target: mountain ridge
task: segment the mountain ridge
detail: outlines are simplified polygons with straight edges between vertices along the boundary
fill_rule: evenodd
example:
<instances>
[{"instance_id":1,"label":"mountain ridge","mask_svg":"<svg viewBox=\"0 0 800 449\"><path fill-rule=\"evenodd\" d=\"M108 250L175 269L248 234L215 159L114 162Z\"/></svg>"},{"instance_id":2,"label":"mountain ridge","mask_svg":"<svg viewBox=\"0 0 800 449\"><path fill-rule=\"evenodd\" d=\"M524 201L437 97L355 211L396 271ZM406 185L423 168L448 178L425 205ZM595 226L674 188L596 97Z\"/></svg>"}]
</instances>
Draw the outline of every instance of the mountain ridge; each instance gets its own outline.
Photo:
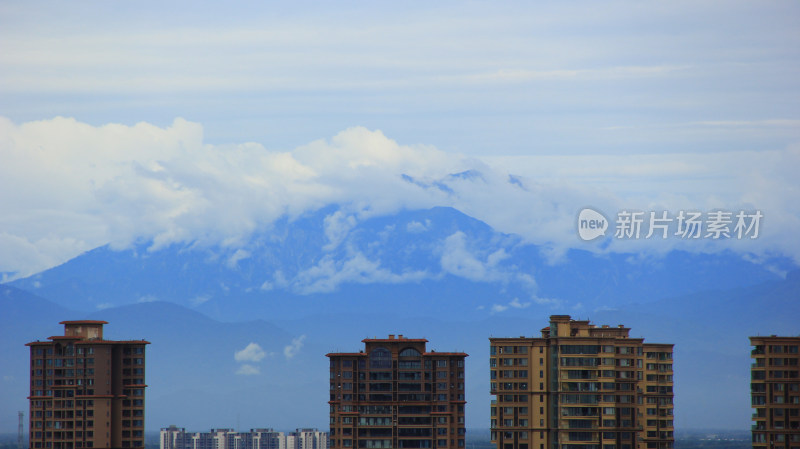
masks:
<instances>
[{"instance_id":1,"label":"mountain ridge","mask_svg":"<svg viewBox=\"0 0 800 449\"><path fill-rule=\"evenodd\" d=\"M449 207L407 211L394 215L360 217L344 208L330 206L306 216L274 223L270 228L253 235L250 244L235 246L204 246L197 242L151 249L152 242L140 243L129 249L117 251L107 246L94 249L60 266L7 284L39 293L67 307L85 311L145 301L162 300L192 307L221 319L242 319L239 309L286 317L298 310L287 302L298 302L314 307L335 309L335 303L361 301L359 307L383 308L363 298L407 298L410 307L440 313L451 304L436 308L439 298L459 298L461 309L492 311L513 309L513 304L568 304L592 309L645 299L649 301L682 295L700 289L746 286L781 278L765 264L757 264L732 253L706 254L674 251L657 258L635 258L628 254L596 254L586 250L569 250L560 262L554 264L543 247L527 244L518 236L495 232L490 226Z\"/></svg>"},{"instance_id":2,"label":"mountain ridge","mask_svg":"<svg viewBox=\"0 0 800 449\"><path fill-rule=\"evenodd\" d=\"M551 314L570 314L575 318L589 318L594 324L623 324L631 328L631 336L643 336L646 342L673 343L675 348L676 427L748 428L750 416L749 391L749 336L768 325L772 333L797 333L796 316L800 316L800 276L793 274L782 280L770 281L748 288L721 290L645 303L623 305L613 311L579 311L547 304L515 309L513 314L490 314L469 318L437 315L418 310L401 317L393 313L341 307L336 314L316 310L290 319L251 316L244 322L223 322L194 309L177 304L155 301L120 306L92 312L69 311L48 300L9 286L0 286L0 335L4 344L0 346L0 358L18 362L5 365L0 390L0 413L23 409L28 391L27 342L63 332L56 323L65 319L101 319L109 322L105 334L110 339L145 339L151 343L147 348L148 428L157 428L175 421L176 415L188 428L211 428L232 421L237 413L247 417L241 424L256 426L266 423L276 427L314 426L324 428L327 421L327 363L324 353L360 350L360 339L392 333L427 338L431 349L442 351L462 351L470 354L467 363L467 427L482 427L488 422L489 376L487 367L489 337L538 336ZM264 354L249 360L236 360L236 354L254 343ZM241 374L244 364L252 365L252 375ZM219 401L220 407L205 408L207 401ZM213 392L199 401L197 391ZM692 303L696 309L685 314L680 312ZM718 313L719 303L728 305L724 313Z\"/></svg>"}]
</instances>

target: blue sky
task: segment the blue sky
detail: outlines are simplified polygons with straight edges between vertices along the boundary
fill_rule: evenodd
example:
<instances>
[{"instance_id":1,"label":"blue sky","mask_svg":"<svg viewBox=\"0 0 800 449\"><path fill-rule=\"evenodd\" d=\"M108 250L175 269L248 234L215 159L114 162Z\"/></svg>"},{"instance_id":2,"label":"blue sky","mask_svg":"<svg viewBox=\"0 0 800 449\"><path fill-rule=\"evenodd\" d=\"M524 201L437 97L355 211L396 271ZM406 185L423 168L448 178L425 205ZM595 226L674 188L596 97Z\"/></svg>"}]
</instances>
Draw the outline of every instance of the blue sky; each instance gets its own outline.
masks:
<instances>
[{"instance_id":1,"label":"blue sky","mask_svg":"<svg viewBox=\"0 0 800 449\"><path fill-rule=\"evenodd\" d=\"M584 244L575 238L573 222L579 208L591 205L612 215L618 210L764 210L764 232L756 243L617 242L599 250L664 251L680 246L707 252L729 248L758 257L779 254L799 260L800 186L794 173L800 162L800 7L796 2L688 1L666 2L353 2L315 3L243 2L222 5L212 2L53 2L3 2L0 6L0 184L0 272L31 274L109 241L120 247L142 237L164 243L202 238L244 242L249 231L284 214L298 214L331 202L348 203L356 213L389 213L403 207L453 206L506 232L513 232L559 251ZM447 196L395 182L404 173L432 182L462 170L477 170L484 175ZM508 173L524 179L524 193L506 186ZM231 204L232 195L259 200Z\"/></svg>"}]
</instances>

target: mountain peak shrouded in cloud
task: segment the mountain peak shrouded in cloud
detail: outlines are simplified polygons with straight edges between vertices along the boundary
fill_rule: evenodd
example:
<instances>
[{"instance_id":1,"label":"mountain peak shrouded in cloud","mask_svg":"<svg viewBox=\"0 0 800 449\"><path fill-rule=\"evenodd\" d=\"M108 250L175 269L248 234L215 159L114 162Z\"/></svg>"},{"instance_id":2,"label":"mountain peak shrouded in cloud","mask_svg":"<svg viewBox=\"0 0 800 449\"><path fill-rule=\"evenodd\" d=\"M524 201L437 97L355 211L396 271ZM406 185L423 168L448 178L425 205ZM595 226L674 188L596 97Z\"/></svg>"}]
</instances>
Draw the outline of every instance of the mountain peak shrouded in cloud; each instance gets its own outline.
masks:
<instances>
[{"instance_id":1,"label":"mountain peak shrouded in cloud","mask_svg":"<svg viewBox=\"0 0 800 449\"><path fill-rule=\"evenodd\" d=\"M131 248L135 242L148 242L149 252L175 244L200 246L217 245L238 250L228 261L233 267L249 256L248 244L254 234L268 229L284 217L291 221L332 204L341 205L338 211L325 219L326 251L334 250L353 225L367 218L438 206L452 207L502 232L519 235L523 242L539 245L550 251L556 261L570 248L601 252L663 254L672 249L710 253L727 250L756 257L779 255L800 259L800 241L794 234L800 223L799 205L791 200L800 194L799 182L787 168L800 165L800 147L779 151L728 153L721 162L712 163L713 155L657 155L625 158L534 156L512 159L479 159L441 151L426 145L402 145L379 132L360 127L346 129L328 140L318 140L290 151L269 150L256 143L213 145L204 143L202 126L179 118L166 128L148 124L95 126L62 117L17 125L3 118L0 127L6 138L0 141L0 190L11 193L0 198L0 206L5 212L0 227L0 270L18 278L62 263L81 253L109 243L115 249ZM643 240L610 240L593 246L578 240L575 226L577 211L588 205L612 215L620 210L717 210L760 210L765 215L758 239L685 241L678 238Z\"/></svg>"},{"instance_id":2,"label":"mountain peak shrouded in cloud","mask_svg":"<svg viewBox=\"0 0 800 449\"><path fill-rule=\"evenodd\" d=\"M453 208L439 207L423 210L403 210L391 215L360 217L346 206L331 205L291 220L282 217L266 229L252 234L243 249L222 243L199 245L194 242L151 249L151 242L142 242L122 251L105 246L88 252L64 264L29 277L13 281L11 285L54 299L67 308L89 311L127 304L148 304L142 297L174 302L222 320L247 319L250 315L290 319L310 313L339 313L342 304L363 312L392 310L394 314L441 313L454 306L470 319L530 310L583 309L588 310L691 293L699 283L706 289L739 287L778 278L774 268L789 270L793 264L784 258L751 261L729 251L707 254L675 250L663 256L622 253L602 253L573 249L566 251L560 263L554 263L547 248L526 243L519 235L501 233Z\"/></svg>"}]
</instances>

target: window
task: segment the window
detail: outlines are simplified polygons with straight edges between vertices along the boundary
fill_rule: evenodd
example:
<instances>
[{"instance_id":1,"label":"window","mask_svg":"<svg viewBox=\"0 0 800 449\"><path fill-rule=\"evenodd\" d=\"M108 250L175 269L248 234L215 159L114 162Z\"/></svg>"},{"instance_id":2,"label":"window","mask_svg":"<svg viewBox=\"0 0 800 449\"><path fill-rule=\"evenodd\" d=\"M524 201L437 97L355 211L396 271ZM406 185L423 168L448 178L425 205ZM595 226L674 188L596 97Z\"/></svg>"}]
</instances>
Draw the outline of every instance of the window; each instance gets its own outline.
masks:
<instances>
[{"instance_id":1,"label":"window","mask_svg":"<svg viewBox=\"0 0 800 449\"><path fill-rule=\"evenodd\" d=\"M420 352L412 348L407 348L403 350L399 353L400 358L401 357L418 357L421 355Z\"/></svg>"},{"instance_id":2,"label":"window","mask_svg":"<svg viewBox=\"0 0 800 449\"><path fill-rule=\"evenodd\" d=\"M392 367L391 354L387 349L383 348L375 348L370 354L370 369L389 369Z\"/></svg>"}]
</instances>

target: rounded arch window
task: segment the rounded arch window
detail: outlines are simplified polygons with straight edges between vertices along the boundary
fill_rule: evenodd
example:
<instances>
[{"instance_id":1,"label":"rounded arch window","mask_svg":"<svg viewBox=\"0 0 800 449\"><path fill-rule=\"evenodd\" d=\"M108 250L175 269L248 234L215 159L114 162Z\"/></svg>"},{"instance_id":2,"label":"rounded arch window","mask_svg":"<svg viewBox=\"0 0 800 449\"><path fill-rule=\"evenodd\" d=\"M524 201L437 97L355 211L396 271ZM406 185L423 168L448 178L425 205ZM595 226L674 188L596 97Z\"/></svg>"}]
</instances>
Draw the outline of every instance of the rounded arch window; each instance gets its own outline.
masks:
<instances>
[{"instance_id":1,"label":"rounded arch window","mask_svg":"<svg viewBox=\"0 0 800 449\"><path fill-rule=\"evenodd\" d=\"M417 357L422 356L420 352L413 348L407 348L402 350L399 354L400 357Z\"/></svg>"},{"instance_id":2,"label":"rounded arch window","mask_svg":"<svg viewBox=\"0 0 800 449\"><path fill-rule=\"evenodd\" d=\"M370 357L370 369L391 369L392 367L391 353L387 349L383 348L376 348L370 352L369 359Z\"/></svg>"}]
</instances>

